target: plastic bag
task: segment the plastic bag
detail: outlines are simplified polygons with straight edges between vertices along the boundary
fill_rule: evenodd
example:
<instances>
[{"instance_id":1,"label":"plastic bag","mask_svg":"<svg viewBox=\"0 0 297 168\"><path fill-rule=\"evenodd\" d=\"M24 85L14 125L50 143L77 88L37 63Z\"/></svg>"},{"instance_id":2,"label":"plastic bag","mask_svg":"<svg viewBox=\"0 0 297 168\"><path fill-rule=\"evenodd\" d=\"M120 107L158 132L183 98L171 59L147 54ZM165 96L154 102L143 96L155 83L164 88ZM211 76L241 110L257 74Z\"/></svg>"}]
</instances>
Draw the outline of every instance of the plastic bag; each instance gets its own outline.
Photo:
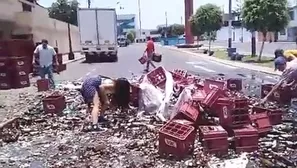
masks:
<instances>
[{"instance_id":1,"label":"plastic bag","mask_svg":"<svg viewBox=\"0 0 297 168\"><path fill-rule=\"evenodd\" d=\"M173 78L171 73L167 71L165 71L166 78L165 89L161 91L157 87L152 85L147 78L147 76L144 76L143 81L140 85L141 93L140 91L139 110L144 110L146 114L147 113L152 114L152 113L157 115L157 117L163 121L165 121L170 118L171 115L169 110L168 110L170 99L173 93L173 89L174 83ZM164 93L161 92L163 91Z\"/></svg>"},{"instance_id":2,"label":"plastic bag","mask_svg":"<svg viewBox=\"0 0 297 168\"><path fill-rule=\"evenodd\" d=\"M176 103L175 104L173 109L170 115L170 119L171 119L176 115L178 111L180 106L186 102L189 101L193 100L192 99L192 95L191 91L192 89L191 87L188 87L184 88L184 89L180 95Z\"/></svg>"},{"instance_id":3,"label":"plastic bag","mask_svg":"<svg viewBox=\"0 0 297 168\"><path fill-rule=\"evenodd\" d=\"M163 95L161 91L159 90L154 86L148 83L141 83L139 86L141 90L140 92L139 109L139 110L143 110L147 113L150 114L154 114L158 111L163 99Z\"/></svg>"},{"instance_id":4,"label":"plastic bag","mask_svg":"<svg viewBox=\"0 0 297 168\"><path fill-rule=\"evenodd\" d=\"M172 112L169 110L169 105L171 97L173 93L174 82L173 77L171 73L167 71L165 71L166 79L165 88L164 92L165 92L164 98L159 108L157 115L157 116L162 119L160 120L169 119L171 115L170 113Z\"/></svg>"}]
</instances>

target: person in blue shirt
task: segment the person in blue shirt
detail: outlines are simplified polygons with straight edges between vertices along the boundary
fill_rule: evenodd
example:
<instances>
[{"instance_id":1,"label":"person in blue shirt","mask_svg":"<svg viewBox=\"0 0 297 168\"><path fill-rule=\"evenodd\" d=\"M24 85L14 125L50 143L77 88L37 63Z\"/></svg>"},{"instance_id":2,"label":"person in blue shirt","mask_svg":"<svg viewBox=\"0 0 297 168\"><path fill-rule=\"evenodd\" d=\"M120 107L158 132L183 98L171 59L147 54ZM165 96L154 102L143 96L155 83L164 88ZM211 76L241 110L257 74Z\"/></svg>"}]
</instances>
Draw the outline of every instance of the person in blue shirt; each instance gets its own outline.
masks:
<instances>
[{"instance_id":1,"label":"person in blue shirt","mask_svg":"<svg viewBox=\"0 0 297 168\"><path fill-rule=\"evenodd\" d=\"M120 108L127 108L129 107L130 95L130 85L129 81L125 78L119 78L115 80L112 80L112 82L107 84L102 83L102 79L99 75L98 77L92 77L85 79L82 85L81 92L85 102L86 103L88 104L88 111L91 111L92 126L92 130L100 130L100 128L98 124L98 122L104 122L108 121L104 118L104 111L110 107L112 105L114 105ZM108 97L109 94L111 94L112 98L111 103ZM111 104L112 101L115 104Z\"/></svg>"}]
</instances>

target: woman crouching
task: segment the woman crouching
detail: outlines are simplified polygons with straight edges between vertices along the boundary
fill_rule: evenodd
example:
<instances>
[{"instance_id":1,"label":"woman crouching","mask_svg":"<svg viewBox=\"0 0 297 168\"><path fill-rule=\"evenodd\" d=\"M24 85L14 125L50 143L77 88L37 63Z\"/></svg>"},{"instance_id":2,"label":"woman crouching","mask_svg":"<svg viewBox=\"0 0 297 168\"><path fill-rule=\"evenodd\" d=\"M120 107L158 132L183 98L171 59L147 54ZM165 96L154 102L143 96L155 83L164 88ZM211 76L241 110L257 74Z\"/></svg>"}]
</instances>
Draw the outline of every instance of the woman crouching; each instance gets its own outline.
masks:
<instances>
[{"instance_id":1,"label":"woman crouching","mask_svg":"<svg viewBox=\"0 0 297 168\"><path fill-rule=\"evenodd\" d=\"M109 83L104 83L103 84L102 79L99 75L98 77L91 77L84 80L81 90L81 93L83 97L85 102L88 106L88 110L86 111L91 111L92 128L91 129L95 131L97 130L101 130L98 124L98 122L107 122L107 121L104 117L104 113L106 109L108 109L111 105L108 95L112 95L112 100L113 104L112 105L117 107L120 108L128 108L129 106L130 94L130 85L129 81L125 78L119 78L115 80L113 80Z\"/></svg>"}]
</instances>

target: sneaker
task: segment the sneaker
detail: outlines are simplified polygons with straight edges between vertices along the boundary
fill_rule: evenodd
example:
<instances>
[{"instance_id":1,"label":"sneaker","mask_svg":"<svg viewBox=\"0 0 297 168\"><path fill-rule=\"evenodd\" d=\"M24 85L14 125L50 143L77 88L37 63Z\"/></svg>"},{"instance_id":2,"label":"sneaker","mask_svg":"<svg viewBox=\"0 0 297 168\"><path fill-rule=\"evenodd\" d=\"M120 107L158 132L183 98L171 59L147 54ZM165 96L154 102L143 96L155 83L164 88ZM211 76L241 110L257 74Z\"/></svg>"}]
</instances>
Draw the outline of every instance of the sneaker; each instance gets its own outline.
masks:
<instances>
[{"instance_id":1,"label":"sneaker","mask_svg":"<svg viewBox=\"0 0 297 168\"><path fill-rule=\"evenodd\" d=\"M103 131L99 126L98 124L94 124L96 125L92 125L92 127L91 131Z\"/></svg>"}]
</instances>

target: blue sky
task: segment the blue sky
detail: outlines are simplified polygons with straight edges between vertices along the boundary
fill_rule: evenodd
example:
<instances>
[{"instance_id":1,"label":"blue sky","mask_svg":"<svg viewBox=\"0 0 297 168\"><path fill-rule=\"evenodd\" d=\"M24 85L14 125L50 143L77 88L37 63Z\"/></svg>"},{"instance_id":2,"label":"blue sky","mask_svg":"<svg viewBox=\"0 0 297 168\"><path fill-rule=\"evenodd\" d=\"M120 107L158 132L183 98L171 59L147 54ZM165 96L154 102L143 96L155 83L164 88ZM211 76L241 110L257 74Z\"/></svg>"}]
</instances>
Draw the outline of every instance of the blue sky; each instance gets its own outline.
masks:
<instances>
[{"instance_id":1,"label":"blue sky","mask_svg":"<svg viewBox=\"0 0 297 168\"><path fill-rule=\"evenodd\" d=\"M166 20L165 13L167 11L168 24L179 23L184 22L184 0L141 0L141 10L142 28L148 29L155 28L157 25L164 24ZM138 15L138 5L137 0L92 0L92 7L111 7L117 9L117 14L134 14ZM213 3L221 7L226 13L228 10L228 0L194 0L194 12L201 5L208 3ZM46 7L50 6L54 0L39 0L40 4ZM82 7L86 7L87 0L78 0ZM232 0L235 5L235 2L241 0ZM125 9L120 10L120 6L121 6ZM120 5L116 5L119 1Z\"/></svg>"}]
</instances>

